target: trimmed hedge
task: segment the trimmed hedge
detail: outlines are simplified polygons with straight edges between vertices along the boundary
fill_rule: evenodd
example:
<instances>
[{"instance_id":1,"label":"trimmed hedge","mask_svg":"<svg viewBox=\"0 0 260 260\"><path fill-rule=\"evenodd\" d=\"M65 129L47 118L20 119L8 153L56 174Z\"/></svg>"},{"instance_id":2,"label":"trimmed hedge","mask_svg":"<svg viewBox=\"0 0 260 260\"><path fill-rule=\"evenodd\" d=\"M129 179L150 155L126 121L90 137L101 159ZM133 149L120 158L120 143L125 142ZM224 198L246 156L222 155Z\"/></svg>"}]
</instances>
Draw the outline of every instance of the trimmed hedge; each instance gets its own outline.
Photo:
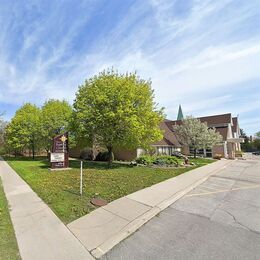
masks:
<instances>
[{"instance_id":1,"label":"trimmed hedge","mask_svg":"<svg viewBox=\"0 0 260 260\"><path fill-rule=\"evenodd\" d=\"M156 156L142 155L144 156L141 156L136 159L136 163L138 164L147 165L152 165L169 166L176 166L176 168L179 164L179 162L177 158L173 156L162 155Z\"/></svg>"}]
</instances>

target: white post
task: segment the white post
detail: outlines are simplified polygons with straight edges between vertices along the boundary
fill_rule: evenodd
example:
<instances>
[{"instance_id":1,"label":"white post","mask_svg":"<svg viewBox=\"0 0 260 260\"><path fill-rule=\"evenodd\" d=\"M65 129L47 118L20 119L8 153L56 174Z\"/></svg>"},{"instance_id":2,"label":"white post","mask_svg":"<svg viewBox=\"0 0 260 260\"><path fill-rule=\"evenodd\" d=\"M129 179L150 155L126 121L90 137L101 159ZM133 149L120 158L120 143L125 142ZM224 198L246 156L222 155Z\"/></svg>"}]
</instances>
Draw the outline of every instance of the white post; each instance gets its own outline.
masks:
<instances>
[{"instance_id":1,"label":"white post","mask_svg":"<svg viewBox=\"0 0 260 260\"><path fill-rule=\"evenodd\" d=\"M83 177L83 161L81 161L80 172L80 194L82 197L82 192L83 184L82 186L83 183L83 179L82 181Z\"/></svg>"}]
</instances>

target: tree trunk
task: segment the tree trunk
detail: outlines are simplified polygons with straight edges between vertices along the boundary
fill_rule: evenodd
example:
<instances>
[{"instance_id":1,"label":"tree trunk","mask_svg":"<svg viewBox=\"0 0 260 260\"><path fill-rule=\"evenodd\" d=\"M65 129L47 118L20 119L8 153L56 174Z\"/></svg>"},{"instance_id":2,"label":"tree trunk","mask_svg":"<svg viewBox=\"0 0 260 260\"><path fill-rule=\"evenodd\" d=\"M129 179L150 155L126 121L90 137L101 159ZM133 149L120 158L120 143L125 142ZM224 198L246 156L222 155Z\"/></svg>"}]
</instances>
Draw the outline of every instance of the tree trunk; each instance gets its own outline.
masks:
<instances>
[{"instance_id":1,"label":"tree trunk","mask_svg":"<svg viewBox=\"0 0 260 260\"><path fill-rule=\"evenodd\" d=\"M47 149L45 149L46 153L46 158L47 156L48 161L50 161L50 151Z\"/></svg>"},{"instance_id":2,"label":"tree trunk","mask_svg":"<svg viewBox=\"0 0 260 260\"><path fill-rule=\"evenodd\" d=\"M107 145L109 159L108 160L108 165L110 166L114 159L113 150L113 148L110 144L108 147Z\"/></svg>"},{"instance_id":3,"label":"tree trunk","mask_svg":"<svg viewBox=\"0 0 260 260\"><path fill-rule=\"evenodd\" d=\"M207 151L205 147L203 150L204 154L205 159L207 156Z\"/></svg>"},{"instance_id":4,"label":"tree trunk","mask_svg":"<svg viewBox=\"0 0 260 260\"><path fill-rule=\"evenodd\" d=\"M33 143L32 148L32 158L35 159L35 148Z\"/></svg>"},{"instance_id":5,"label":"tree trunk","mask_svg":"<svg viewBox=\"0 0 260 260\"><path fill-rule=\"evenodd\" d=\"M194 158L196 158L197 154L197 148L194 148Z\"/></svg>"}]
</instances>

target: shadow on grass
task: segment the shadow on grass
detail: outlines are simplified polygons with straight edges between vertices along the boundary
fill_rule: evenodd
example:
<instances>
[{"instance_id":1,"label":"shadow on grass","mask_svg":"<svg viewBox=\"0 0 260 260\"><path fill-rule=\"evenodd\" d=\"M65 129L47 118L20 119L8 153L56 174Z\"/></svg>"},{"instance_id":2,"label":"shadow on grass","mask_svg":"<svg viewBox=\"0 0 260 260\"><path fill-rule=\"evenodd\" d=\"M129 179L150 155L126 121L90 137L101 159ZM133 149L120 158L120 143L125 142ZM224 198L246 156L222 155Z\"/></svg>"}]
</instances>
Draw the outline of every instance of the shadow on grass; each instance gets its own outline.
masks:
<instances>
[{"instance_id":1,"label":"shadow on grass","mask_svg":"<svg viewBox=\"0 0 260 260\"><path fill-rule=\"evenodd\" d=\"M107 170L123 168L131 168L135 167L135 166L123 163L114 162L110 165L109 166L107 162L93 161L83 161L83 168L86 169L90 169ZM43 165L39 165L39 168L46 169L50 168L50 162L49 162L47 157L42 156L38 156L33 159L34 158L28 157L24 157L20 156L14 157L3 156L4 160L13 161L18 161L35 162L39 162ZM79 169L80 167L80 160L70 160L69 163L69 167L73 169Z\"/></svg>"},{"instance_id":2,"label":"shadow on grass","mask_svg":"<svg viewBox=\"0 0 260 260\"><path fill-rule=\"evenodd\" d=\"M31 162L29 161L34 162L39 161L48 163L48 158L43 156L39 156L38 158L38 156L33 159L32 157L16 156L17 157L11 156L3 156L4 160L13 161L26 161Z\"/></svg>"},{"instance_id":3,"label":"shadow on grass","mask_svg":"<svg viewBox=\"0 0 260 260\"><path fill-rule=\"evenodd\" d=\"M77 196L81 196L79 192L73 191L74 190L63 189L64 192L68 192L69 193Z\"/></svg>"},{"instance_id":4,"label":"shadow on grass","mask_svg":"<svg viewBox=\"0 0 260 260\"><path fill-rule=\"evenodd\" d=\"M91 161L83 161L83 168L86 169L90 169L107 170L123 168L130 168L134 167L134 166L126 164L118 163L115 162L110 165L109 166L107 162ZM76 169L80 168L80 161L77 161L73 160L71 161L70 162L70 167L72 168L76 168Z\"/></svg>"}]
</instances>

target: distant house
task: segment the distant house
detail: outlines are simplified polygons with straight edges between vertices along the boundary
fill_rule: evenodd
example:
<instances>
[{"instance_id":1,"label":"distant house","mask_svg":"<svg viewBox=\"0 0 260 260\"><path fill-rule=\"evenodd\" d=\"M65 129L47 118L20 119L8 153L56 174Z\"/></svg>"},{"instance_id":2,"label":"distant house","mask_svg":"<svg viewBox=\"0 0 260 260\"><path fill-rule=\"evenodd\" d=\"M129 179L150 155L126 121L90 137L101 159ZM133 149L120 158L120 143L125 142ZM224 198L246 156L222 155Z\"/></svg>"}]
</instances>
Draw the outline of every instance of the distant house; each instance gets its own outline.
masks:
<instances>
[{"instance_id":1,"label":"distant house","mask_svg":"<svg viewBox=\"0 0 260 260\"><path fill-rule=\"evenodd\" d=\"M199 154L206 157L213 157L220 156L224 158L228 158L232 159L235 158L236 152L241 151L240 143L243 142L243 138L240 138L240 130L238 121L238 117L232 117L231 113L226 113L228 114L224 114L202 117L197 118L202 122L205 122L209 128L214 128L218 132L219 132L223 139L222 143L214 146L210 149L203 149L198 151L198 155ZM150 145L155 148L156 154L164 154L171 155L175 151L180 151L184 154L189 155L193 153L192 148L184 146L180 144L177 137L174 132L175 126L182 124L182 120L170 120L166 119L160 124L160 128L163 133L163 139ZM138 149L129 151L125 150L119 150L115 151L115 158L121 160L132 160L141 155L145 151L139 147Z\"/></svg>"}]
</instances>

